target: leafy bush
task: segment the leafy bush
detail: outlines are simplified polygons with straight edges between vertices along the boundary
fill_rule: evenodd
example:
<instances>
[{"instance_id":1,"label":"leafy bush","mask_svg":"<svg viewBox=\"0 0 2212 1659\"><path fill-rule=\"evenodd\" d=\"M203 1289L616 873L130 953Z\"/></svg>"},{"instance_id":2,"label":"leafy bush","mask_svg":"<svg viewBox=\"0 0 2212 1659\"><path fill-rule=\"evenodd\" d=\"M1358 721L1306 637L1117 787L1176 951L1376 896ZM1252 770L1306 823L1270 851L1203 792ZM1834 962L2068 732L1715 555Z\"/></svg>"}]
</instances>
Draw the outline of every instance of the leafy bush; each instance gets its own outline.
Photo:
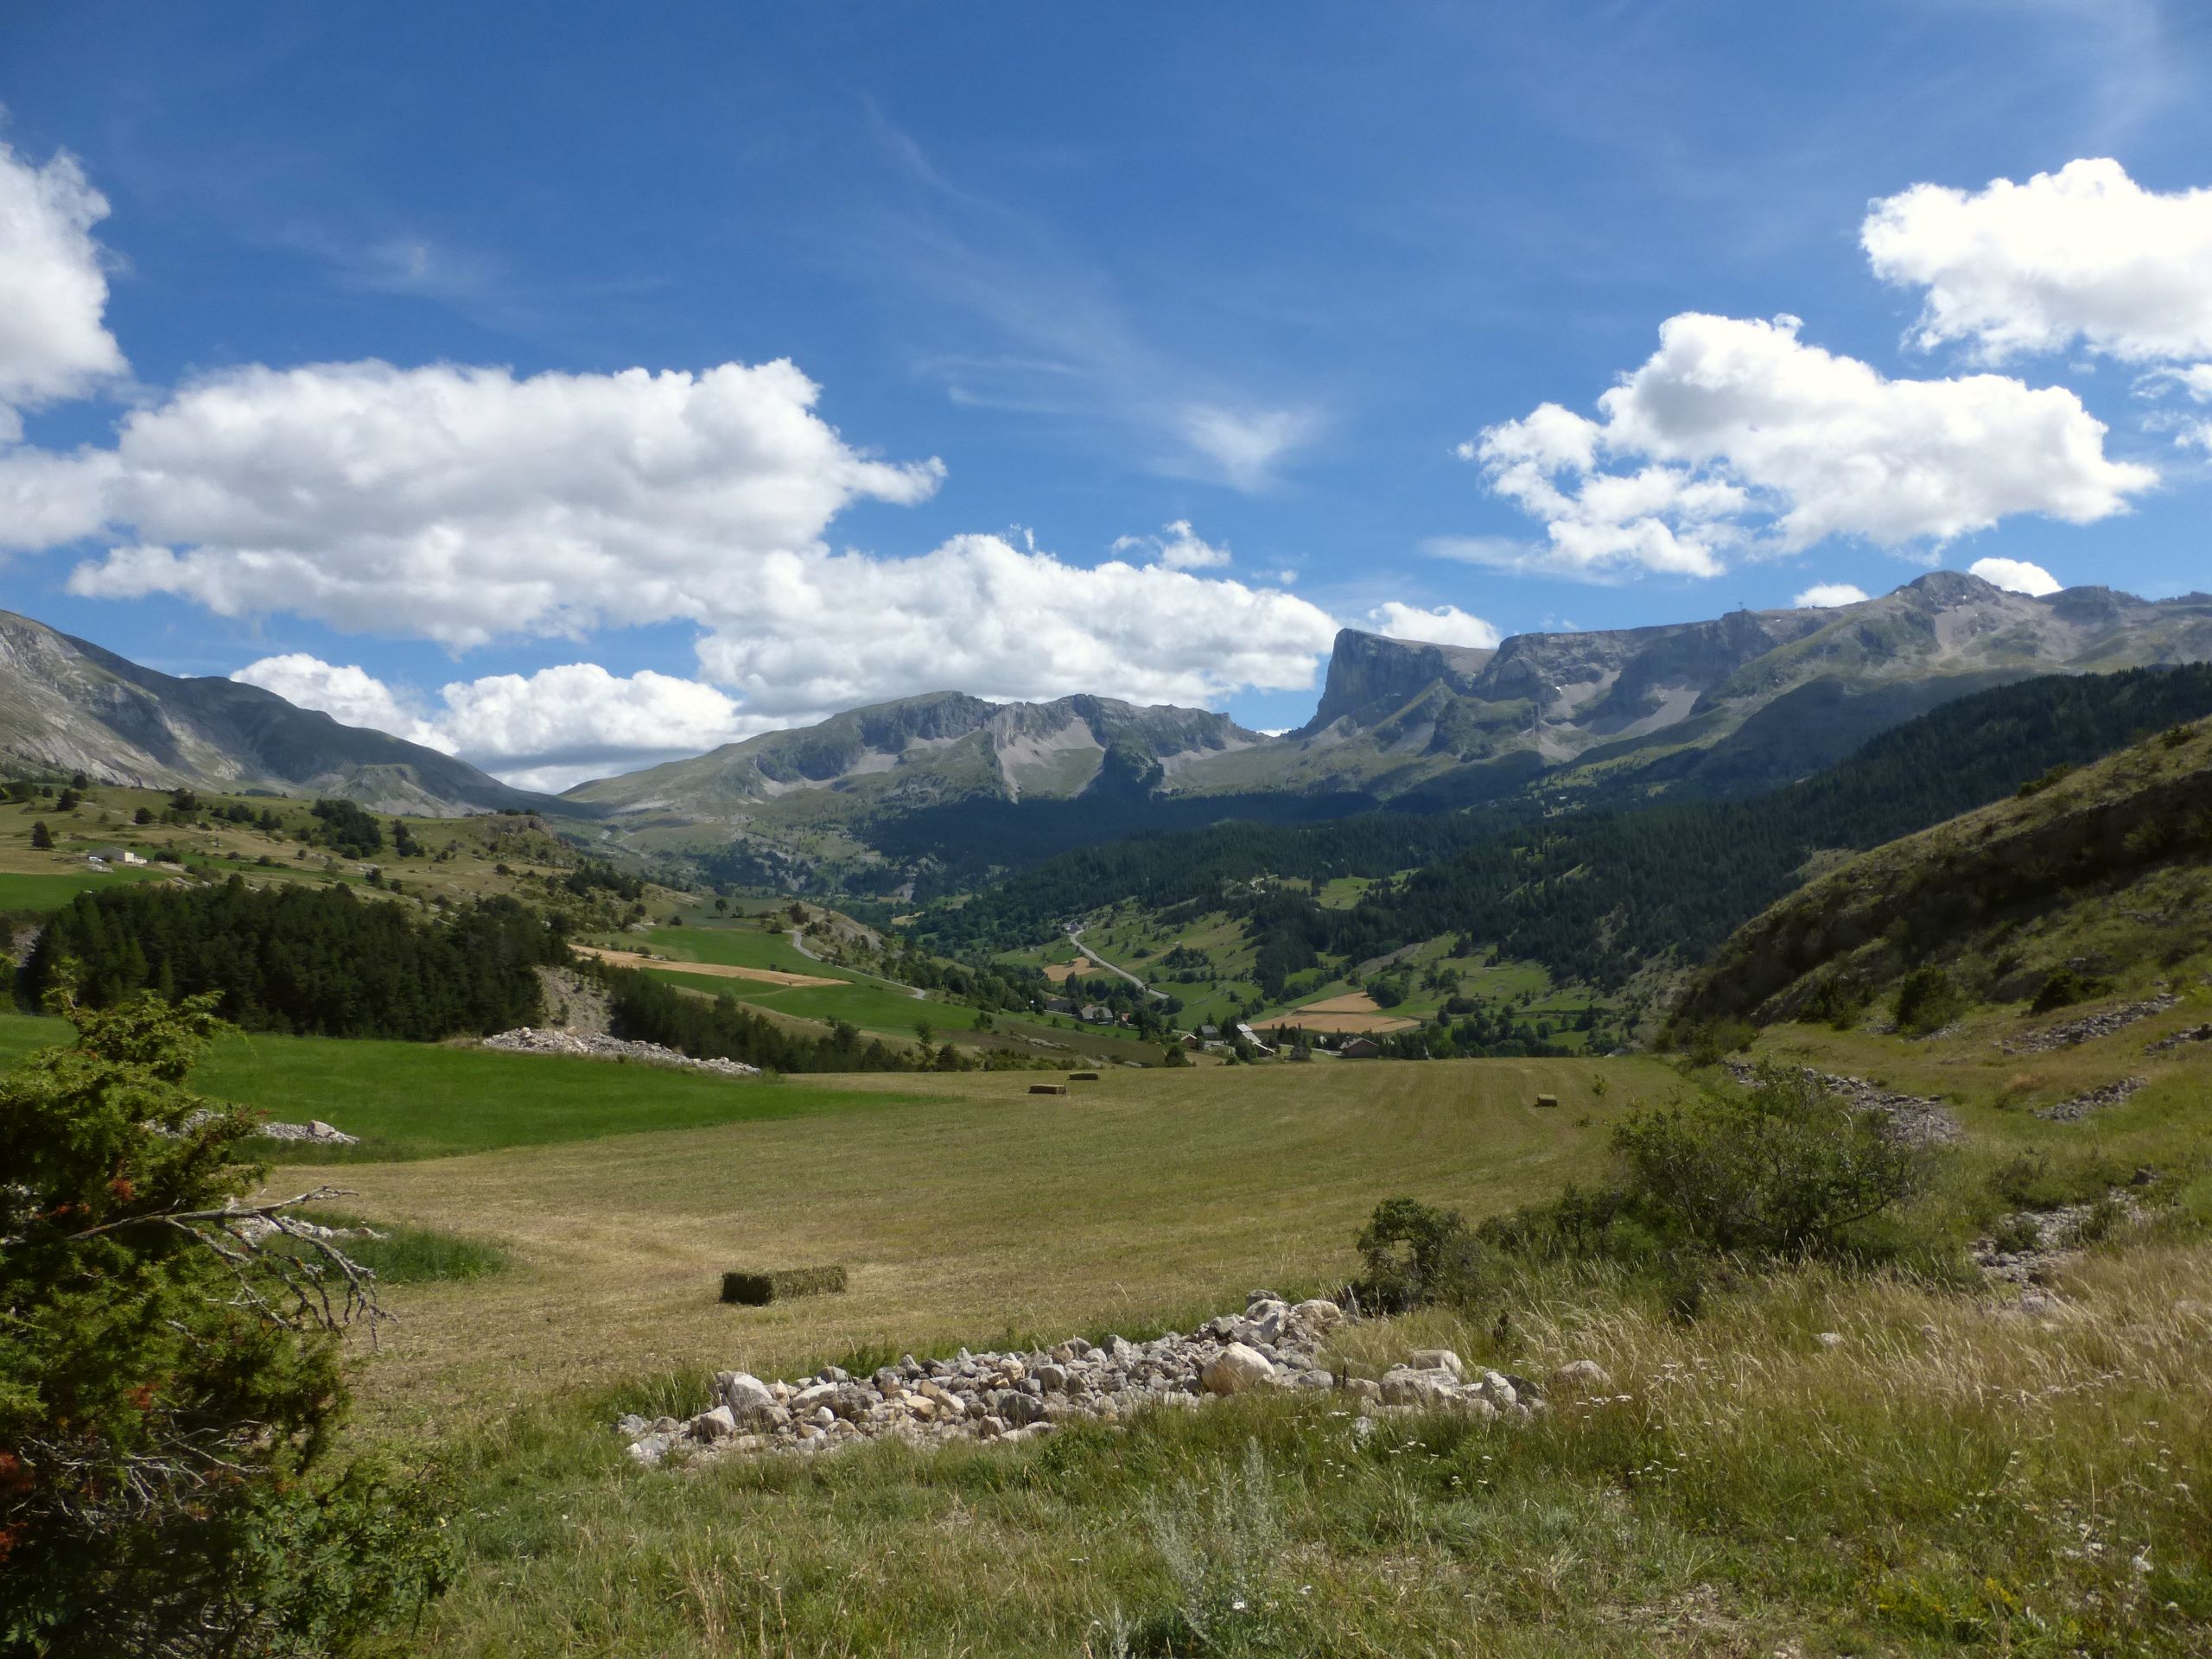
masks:
<instances>
[{"instance_id":1,"label":"leafy bush","mask_svg":"<svg viewBox=\"0 0 2212 1659\"><path fill-rule=\"evenodd\" d=\"M1914 969L1901 982L1894 999L1893 1014L1897 1030L1904 1034L1919 1036L1929 1034L1953 1022L1970 1006L1966 995L1947 972L1939 967L1929 965Z\"/></svg>"},{"instance_id":2,"label":"leafy bush","mask_svg":"<svg viewBox=\"0 0 2212 1659\"><path fill-rule=\"evenodd\" d=\"M2041 1014L2108 993L2113 982L2101 977L2082 974L2071 967L2063 967L2050 974L2032 1000L2031 1011Z\"/></svg>"},{"instance_id":3,"label":"leafy bush","mask_svg":"<svg viewBox=\"0 0 2212 1659\"><path fill-rule=\"evenodd\" d=\"M1637 1111L1617 1128L1613 1142L1626 1167L1625 1190L1633 1207L1670 1236L1713 1249L1781 1255L1840 1249L1850 1229L1901 1203L1916 1188L1919 1160L1914 1150L1886 1137L1868 1114L1854 1113L1804 1073L1765 1066L1753 1087L1741 1095L1706 1096L1694 1104Z\"/></svg>"},{"instance_id":4,"label":"leafy bush","mask_svg":"<svg viewBox=\"0 0 2212 1659\"><path fill-rule=\"evenodd\" d=\"M1615 1184L1587 1190L1570 1185L1557 1198L1487 1220L1477 1231L1479 1243L1507 1255L1536 1260L1606 1260L1658 1281L1678 1316L1694 1318L1715 1268L1704 1260L1714 1255L1890 1254L1904 1243L1872 1226L1919 1188L1923 1154L1888 1140L1868 1116L1853 1113L1803 1073L1762 1067L1752 1089L1656 1109L1638 1107L1614 1132L1622 1174Z\"/></svg>"},{"instance_id":5,"label":"leafy bush","mask_svg":"<svg viewBox=\"0 0 2212 1659\"><path fill-rule=\"evenodd\" d=\"M382 829L376 818L357 803L347 799L318 799L310 810L320 824L316 837L341 856L363 860L380 851L385 842Z\"/></svg>"},{"instance_id":6,"label":"leafy bush","mask_svg":"<svg viewBox=\"0 0 2212 1659\"><path fill-rule=\"evenodd\" d=\"M1470 1287L1479 1253L1476 1239L1458 1211L1439 1209L1408 1197L1381 1202L1355 1240L1363 1268L1352 1287L1361 1306L1370 1312L1402 1312L1432 1300L1446 1299Z\"/></svg>"},{"instance_id":7,"label":"leafy bush","mask_svg":"<svg viewBox=\"0 0 2212 1659\"><path fill-rule=\"evenodd\" d=\"M1728 1054L1747 1050L1757 1034L1755 1027L1747 1021L1735 1019L1724 1019L1684 1026L1673 1033L1674 1043L1694 1065L1714 1065Z\"/></svg>"},{"instance_id":8,"label":"leafy bush","mask_svg":"<svg viewBox=\"0 0 2212 1659\"><path fill-rule=\"evenodd\" d=\"M332 1442L346 1402L332 1304L349 1306L339 1262L262 1250L230 1210L267 1172L240 1159L253 1119L188 1091L188 1071L219 1028L209 996L174 1007L149 995L107 1010L70 1008L77 1042L30 1056L0 1080L0 1649L45 1655L300 1655L328 1652L438 1592L452 1569L423 1489L366 1462L336 1466Z\"/></svg>"},{"instance_id":9,"label":"leafy bush","mask_svg":"<svg viewBox=\"0 0 2212 1659\"><path fill-rule=\"evenodd\" d=\"M1840 1031L1856 1027L1870 1000L1870 992L1861 981L1840 974L1825 975L1813 984L1796 1013L1796 1019L1802 1023L1824 1023Z\"/></svg>"}]
</instances>

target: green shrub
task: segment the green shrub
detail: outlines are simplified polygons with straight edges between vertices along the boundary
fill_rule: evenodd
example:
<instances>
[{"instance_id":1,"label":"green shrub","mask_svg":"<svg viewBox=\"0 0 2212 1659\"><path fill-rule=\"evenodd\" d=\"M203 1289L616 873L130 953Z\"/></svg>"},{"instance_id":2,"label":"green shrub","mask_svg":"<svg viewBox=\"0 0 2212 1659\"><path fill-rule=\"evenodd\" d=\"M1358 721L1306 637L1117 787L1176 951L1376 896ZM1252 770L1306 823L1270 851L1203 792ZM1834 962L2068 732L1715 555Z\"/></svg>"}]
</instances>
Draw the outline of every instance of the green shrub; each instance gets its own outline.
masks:
<instances>
[{"instance_id":1,"label":"green shrub","mask_svg":"<svg viewBox=\"0 0 2212 1659\"><path fill-rule=\"evenodd\" d=\"M1367 1312L1402 1312L1430 1300L1465 1296L1471 1288L1478 1252L1477 1241L1459 1212L1432 1206L1408 1197L1381 1202L1355 1240L1363 1267L1352 1288L1361 1307Z\"/></svg>"},{"instance_id":2,"label":"green shrub","mask_svg":"<svg viewBox=\"0 0 2212 1659\"><path fill-rule=\"evenodd\" d=\"M241 1158L256 1123L245 1111L194 1096L184 1083L219 1027L208 996L171 1006L149 994L106 1010L68 1009L77 1042L29 1056L0 1082L0 1649L44 1655L293 1655L326 1652L417 1607L445 1586L452 1566L424 1491L366 1463L337 1465L332 1443L346 1401L332 1304L346 1303L340 1262L259 1249L245 1230L217 1218L267 1173Z\"/></svg>"},{"instance_id":3,"label":"green shrub","mask_svg":"<svg viewBox=\"0 0 2212 1659\"><path fill-rule=\"evenodd\" d=\"M2095 1202L2130 1173L2109 1158L2092 1153L2055 1159L2041 1148L2017 1154L1995 1166L1987 1176L1988 1190L2008 1210L2050 1211L2069 1204Z\"/></svg>"},{"instance_id":4,"label":"green shrub","mask_svg":"<svg viewBox=\"0 0 2212 1659\"><path fill-rule=\"evenodd\" d=\"M1850 1030L1857 1026L1869 1001L1871 994L1862 982L1839 974L1824 975L1811 987L1795 1015L1799 1023L1825 1023L1838 1030Z\"/></svg>"},{"instance_id":5,"label":"green shrub","mask_svg":"<svg viewBox=\"0 0 2212 1659\"><path fill-rule=\"evenodd\" d=\"M1966 1011L1970 1003L1964 992L1944 969L1929 964L1915 969L1900 982L1893 1004L1893 1014L1897 1030L1905 1035L1926 1036L1951 1023Z\"/></svg>"},{"instance_id":6,"label":"green shrub","mask_svg":"<svg viewBox=\"0 0 2212 1659\"><path fill-rule=\"evenodd\" d=\"M1840 1249L1850 1229L1900 1204L1917 1185L1919 1158L1912 1149L1886 1138L1869 1115L1853 1112L1804 1074L1767 1067L1745 1094L1708 1096L1690 1105L1637 1111L1617 1128L1613 1142L1626 1167L1625 1203L1668 1235L1713 1250L1783 1255Z\"/></svg>"},{"instance_id":7,"label":"green shrub","mask_svg":"<svg viewBox=\"0 0 2212 1659\"><path fill-rule=\"evenodd\" d=\"M1695 1065L1714 1065L1728 1054L1747 1050L1757 1035L1756 1028L1745 1020L1721 1018L1710 1022L1687 1025L1669 1033L1669 1042Z\"/></svg>"},{"instance_id":8,"label":"green shrub","mask_svg":"<svg viewBox=\"0 0 2212 1659\"><path fill-rule=\"evenodd\" d=\"M1989 1237L1995 1249L2007 1254L2020 1254L2034 1249L2040 1243L2040 1232L2031 1215L2016 1212L2003 1218L1992 1228Z\"/></svg>"},{"instance_id":9,"label":"green shrub","mask_svg":"<svg viewBox=\"0 0 2212 1659\"><path fill-rule=\"evenodd\" d=\"M2031 1011L2039 1014L2109 993L2113 987L2110 980L2082 974L2070 967L2063 967L2048 976L2032 1001Z\"/></svg>"}]
</instances>

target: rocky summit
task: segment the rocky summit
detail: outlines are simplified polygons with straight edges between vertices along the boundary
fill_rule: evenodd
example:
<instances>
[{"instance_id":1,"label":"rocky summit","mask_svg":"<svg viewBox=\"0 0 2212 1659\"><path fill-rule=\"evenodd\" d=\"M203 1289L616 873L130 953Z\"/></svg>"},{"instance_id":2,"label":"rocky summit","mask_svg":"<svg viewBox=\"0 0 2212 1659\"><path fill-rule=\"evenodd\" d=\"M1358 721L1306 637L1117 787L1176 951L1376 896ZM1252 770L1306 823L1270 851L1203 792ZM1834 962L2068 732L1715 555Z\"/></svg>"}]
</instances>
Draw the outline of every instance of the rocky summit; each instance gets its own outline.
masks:
<instances>
[{"instance_id":1,"label":"rocky summit","mask_svg":"<svg viewBox=\"0 0 2212 1659\"><path fill-rule=\"evenodd\" d=\"M711 1404L688 1420L625 1416L614 1426L639 1464L781 1452L814 1453L887 1438L924 1446L959 1440L1011 1442L1046 1437L1072 1421L1115 1424L1147 1408L1190 1408L1240 1394L1269 1390L1338 1391L1363 1413L1452 1408L1484 1419L1525 1419L1547 1408L1547 1395L1582 1398L1610 1392L1611 1378L1586 1358L1557 1368L1545 1385L1493 1370L1470 1371L1455 1351L1419 1350L1376 1379L1351 1377L1323 1363L1322 1346L1345 1317L1337 1302L1314 1299L1291 1305L1268 1290L1254 1291L1243 1314L1218 1316L1193 1332L1136 1343L1115 1335L1100 1345L1076 1338L1046 1351L972 1353L964 1349L950 1359L904 1359L861 1379L834 1365L801 1381L766 1382L747 1371L723 1371L714 1378Z\"/></svg>"}]
</instances>

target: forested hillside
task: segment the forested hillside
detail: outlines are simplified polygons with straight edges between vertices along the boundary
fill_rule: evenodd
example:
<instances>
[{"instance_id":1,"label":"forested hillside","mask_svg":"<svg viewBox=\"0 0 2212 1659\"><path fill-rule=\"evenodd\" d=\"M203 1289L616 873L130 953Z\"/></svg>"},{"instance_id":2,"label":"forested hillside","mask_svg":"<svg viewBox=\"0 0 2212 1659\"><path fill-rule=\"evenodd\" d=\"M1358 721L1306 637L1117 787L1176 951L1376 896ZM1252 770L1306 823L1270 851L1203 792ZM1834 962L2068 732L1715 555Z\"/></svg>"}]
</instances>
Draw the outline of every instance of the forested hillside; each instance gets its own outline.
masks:
<instances>
[{"instance_id":1,"label":"forested hillside","mask_svg":"<svg viewBox=\"0 0 2212 1659\"><path fill-rule=\"evenodd\" d=\"M1911 978L1920 984L1905 1005L1932 1001L1931 1029L1971 1002L2035 999L2041 1011L2105 993L2129 969L2169 970L2205 946L2204 870L2212 859L2212 724L2171 727L2090 766L2041 779L1983 809L1872 850L1794 893L1734 932L1713 955L1683 1000L1679 1018L1687 1026L1720 1019L1808 1017L1845 1023Z\"/></svg>"},{"instance_id":2,"label":"forested hillside","mask_svg":"<svg viewBox=\"0 0 2212 1659\"><path fill-rule=\"evenodd\" d=\"M204 992L221 994L220 1015L247 1029L330 1036L431 1040L459 1033L485 1033L531 1022L543 1012L536 965L565 959L565 943L541 915L513 899L493 899L433 915L419 915L395 903L356 899L348 888L252 887L236 875L218 887L144 886L83 893L47 923L23 969L22 991L33 1004L67 978L84 1005L106 1007L148 988L172 1000Z\"/></svg>"},{"instance_id":3,"label":"forested hillside","mask_svg":"<svg viewBox=\"0 0 2212 1659\"><path fill-rule=\"evenodd\" d=\"M1274 996L1287 976L1325 957L1357 961L1446 932L1464 933L1591 986L1617 987L1655 959L1700 960L1738 925L1792 888L1815 852L1870 848L2003 796L2054 766L2083 765L2140 735L2212 713L2212 666L2032 680L1964 698L1874 738L1837 767L1752 800L1686 803L1510 823L1499 808L1444 819L1370 815L1313 828L1224 826L1194 836L1152 837L1067 855L928 919L927 932L941 944L1006 948L1045 938L1063 920L1125 898L1165 911L1179 905L1230 906L1260 947L1255 977ZM1283 880L1407 872L1370 888L1356 906L1332 910Z\"/></svg>"}]
</instances>

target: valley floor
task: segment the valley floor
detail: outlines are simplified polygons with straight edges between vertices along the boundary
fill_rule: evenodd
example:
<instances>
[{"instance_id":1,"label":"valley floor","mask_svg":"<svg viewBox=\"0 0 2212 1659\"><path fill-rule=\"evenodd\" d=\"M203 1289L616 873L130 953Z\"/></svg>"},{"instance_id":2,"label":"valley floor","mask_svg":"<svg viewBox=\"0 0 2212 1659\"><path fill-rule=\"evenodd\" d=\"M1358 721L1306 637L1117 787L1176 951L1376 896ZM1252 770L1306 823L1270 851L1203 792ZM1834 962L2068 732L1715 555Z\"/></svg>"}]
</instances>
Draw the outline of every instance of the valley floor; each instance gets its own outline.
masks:
<instances>
[{"instance_id":1,"label":"valley floor","mask_svg":"<svg viewBox=\"0 0 2212 1659\"><path fill-rule=\"evenodd\" d=\"M948 1350L1010 1330L1046 1336L1145 1327L1238 1306L1252 1285L1322 1286L1351 1270L1350 1238L1378 1198L1404 1193L1489 1212L1549 1192L1592 1165L1626 1103L1680 1087L1671 1071L1649 1060L1445 1063L1417 1066L1230 1068L1115 1071L1064 1096L1031 1096L1033 1073L895 1074L721 1088L770 1098L789 1090L809 1103L798 1116L434 1160L283 1168L276 1183L292 1190L327 1179L363 1214L497 1242L517 1265L493 1280L410 1287L359 1383L368 1409L444 1426L566 1389L600 1386L652 1371L748 1368L766 1375L851 1351ZM716 1301L722 1271L826 1264L848 1268L849 1293L756 1309ZM524 1058L541 1068L591 1068L590 1062Z\"/></svg>"}]
</instances>

